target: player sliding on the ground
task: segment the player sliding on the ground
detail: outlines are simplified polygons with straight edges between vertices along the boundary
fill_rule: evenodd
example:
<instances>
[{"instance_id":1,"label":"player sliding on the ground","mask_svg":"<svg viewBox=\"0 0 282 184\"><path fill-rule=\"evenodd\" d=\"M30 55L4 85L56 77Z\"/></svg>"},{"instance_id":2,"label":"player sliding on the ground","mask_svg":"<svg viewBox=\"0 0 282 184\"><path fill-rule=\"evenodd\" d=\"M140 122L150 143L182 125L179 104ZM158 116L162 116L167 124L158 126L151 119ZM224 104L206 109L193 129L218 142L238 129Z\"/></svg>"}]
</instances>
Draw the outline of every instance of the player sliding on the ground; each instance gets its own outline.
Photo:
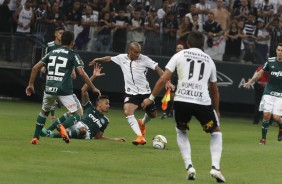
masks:
<instances>
[{"instance_id":1,"label":"player sliding on the ground","mask_svg":"<svg viewBox=\"0 0 282 184\"><path fill-rule=\"evenodd\" d=\"M58 98L62 103L72 114L66 119L71 121L74 119L79 120L82 115L81 105L79 101L73 92L73 87L71 75L74 67L82 79L86 83L90 86L92 91L100 96L100 92L93 84L84 70L83 67L84 66L82 61L78 54L74 51L72 49L74 45L74 36L73 32L69 31L65 31L62 35L61 40L63 46L50 52L41 59L32 69L30 77L29 84L26 89L26 95L29 96L35 92L34 87L34 81L39 70L45 65L48 69L46 80L45 89L42 104L42 109L40 113L37 117L35 130L33 138L30 143L33 144L38 144L40 136L41 131L45 124L47 116L48 116L52 107L55 103ZM60 123L57 127L57 130L60 132L61 136L66 143L69 143L69 138L64 127Z\"/></svg>"},{"instance_id":2,"label":"player sliding on the ground","mask_svg":"<svg viewBox=\"0 0 282 184\"><path fill-rule=\"evenodd\" d=\"M47 129L42 129L42 135L53 138L59 138L61 137L59 133L51 133L57 126L59 122L65 127L70 138L86 139L88 140L93 138L98 139L110 140L119 141L125 141L125 138L112 138L104 136L104 132L107 127L109 123L109 119L103 114L108 112L110 105L108 96L102 95L97 98L95 106L91 103L88 92L89 86L85 83L81 90L81 105L82 103L84 113L80 121L73 120L73 121L66 120L66 117L68 117L68 113L66 113L61 117ZM104 75L105 74L100 72L102 68L99 64L95 64L93 74L90 78L91 82L97 77Z\"/></svg>"}]
</instances>

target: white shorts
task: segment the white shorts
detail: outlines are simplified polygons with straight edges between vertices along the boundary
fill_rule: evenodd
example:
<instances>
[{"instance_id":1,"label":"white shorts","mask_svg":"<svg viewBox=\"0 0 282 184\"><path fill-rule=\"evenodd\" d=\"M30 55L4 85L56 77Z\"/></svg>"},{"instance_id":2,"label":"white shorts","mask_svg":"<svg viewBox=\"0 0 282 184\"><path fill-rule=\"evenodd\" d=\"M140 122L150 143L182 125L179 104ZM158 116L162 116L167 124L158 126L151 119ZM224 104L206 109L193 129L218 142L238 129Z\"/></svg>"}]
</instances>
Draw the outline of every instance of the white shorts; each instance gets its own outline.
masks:
<instances>
[{"instance_id":1,"label":"white shorts","mask_svg":"<svg viewBox=\"0 0 282 184\"><path fill-rule=\"evenodd\" d=\"M46 94L44 91L44 93L42 105L42 109L45 111L50 111L55 104L56 104L56 100L58 100L59 99L64 106L72 113L77 111L77 110L82 108L82 107L78 99L75 94L64 96L58 96Z\"/></svg>"},{"instance_id":2,"label":"white shorts","mask_svg":"<svg viewBox=\"0 0 282 184\"><path fill-rule=\"evenodd\" d=\"M282 98L272 96L268 95L263 95L261 102L260 101L259 111L268 112L270 112L272 114L282 116Z\"/></svg>"},{"instance_id":3,"label":"white shorts","mask_svg":"<svg viewBox=\"0 0 282 184\"><path fill-rule=\"evenodd\" d=\"M88 126L81 121L76 122L73 126L72 126L66 129L68 131L69 131L82 128L82 127L86 128L87 131L84 137L84 139L85 139L89 140L90 138L90 131Z\"/></svg>"}]
</instances>

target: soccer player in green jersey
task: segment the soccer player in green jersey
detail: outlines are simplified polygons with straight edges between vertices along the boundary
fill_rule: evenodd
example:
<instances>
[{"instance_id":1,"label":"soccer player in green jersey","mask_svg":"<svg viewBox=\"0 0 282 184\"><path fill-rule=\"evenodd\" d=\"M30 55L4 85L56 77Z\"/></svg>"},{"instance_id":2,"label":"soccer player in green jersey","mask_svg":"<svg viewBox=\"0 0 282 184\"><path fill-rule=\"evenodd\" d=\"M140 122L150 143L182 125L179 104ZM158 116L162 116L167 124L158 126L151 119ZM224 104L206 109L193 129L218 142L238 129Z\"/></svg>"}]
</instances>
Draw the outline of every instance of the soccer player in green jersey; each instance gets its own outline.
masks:
<instances>
[{"instance_id":1,"label":"soccer player in green jersey","mask_svg":"<svg viewBox=\"0 0 282 184\"><path fill-rule=\"evenodd\" d=\"M55 38L54 41L47 43L47 47L45 49L45 54L47 54L52 51L61 47L61 36L65 30L66 29L62 26L60 26L55 29L55 35L54 33ZM61 106L61 102L59 101L57 101L56 105L54 105L51 109L50 114L51 112L51 118L52 122L54 122L56 118L55 113L55 108ZM46 76L46 68L47 67L43 66L40 71L40 75L43 80L43 85L45 88ZM76 78L76 74L74 69L71 76L74 80Z\"/></svg>"},{"instance_id":2,"label":"soccer player in green jersey","mask_svg":"<svg viewBox=\"0 0 282 184\"><path fill-rule=\"evenodd\" d=\"M43 66L47 66L47 71L46 82L42 105L42 109L37 118L35 132L33 138L30 143L33 144L38 144L41 131L45 124L47 116L48 116L52 107L58 98L64 106L71 112L71 114L66 121L73 121L74 119L79 120L82 115L82 110L81 105L79 101L73 92L73 85L71 75L74 67L77 72L85 83L90 87L92 91L100 96L100 92L93 84L86 73L83 68L84 65L79 55L74 51L72 49L74 45L74 36L73 32L69 31L65 31L62 35L61 41L63 46L50 52L41 59L32 69L30 77L29 83L26 89L26 95L31 96L35 92L34 87L34 81L38 72ZM63 125L59 124L56 129L60 132L61 136L66 143L69 143L69 138Z\"/></svg>"},{"instance_id":3,"label":"soccer player in green jersey","mask_svg":"<svg viewBox=\"0 0 282 184\"><path fill-rule=\"evenodd\" d=\"M282 118L281 120L282 112L282 43L279 43L277 47L276 52L277 56L268 58L262 69L254 74L252 78L246 83L244 85L245 88L249 88L252 84L260 78L265 72L269 72L269 79L264 91L259 110L263 111L262 130L262 135L261 139L259 143L262 144L266 144L266 137L269 126L270 119L272 115L273 120L278 124L279 128L278 137L278 141L282 141Z\"/></svg>"},{"instance_id":4,"label":"soccer player in green jersey","mask_svg":"<svg viewBox=\"0 0 282 184\"><path fill-rule=\"evenodd\" d=\"M67 132L70 138L86 139L87 140L94 138L97 139L108 140L121 141L125 141L125 138L112 138L104 136L104 132L107 127L109 123L109 119L103 114L108 112L110 105L108 96L103 95L98 97L96 101L96 106L92 105L87 91L90 87L85 83L81 90L81 102L83 106L83 115L80 121L73 121L72 123L68 122L62 122L68 115L69 112L65 114L61 117L59 119L62 124L67 130ZM55 138L59 138L61 137L59 133L52 134L52 130L57 126L57 122L56 122L47 129L42 128L42 134L48 137ZM91 82L97 77L104 75L104 73L101 73L102 67L97 62L94 66L93 74L90 78Z\"/></svg>"}]
</instances>

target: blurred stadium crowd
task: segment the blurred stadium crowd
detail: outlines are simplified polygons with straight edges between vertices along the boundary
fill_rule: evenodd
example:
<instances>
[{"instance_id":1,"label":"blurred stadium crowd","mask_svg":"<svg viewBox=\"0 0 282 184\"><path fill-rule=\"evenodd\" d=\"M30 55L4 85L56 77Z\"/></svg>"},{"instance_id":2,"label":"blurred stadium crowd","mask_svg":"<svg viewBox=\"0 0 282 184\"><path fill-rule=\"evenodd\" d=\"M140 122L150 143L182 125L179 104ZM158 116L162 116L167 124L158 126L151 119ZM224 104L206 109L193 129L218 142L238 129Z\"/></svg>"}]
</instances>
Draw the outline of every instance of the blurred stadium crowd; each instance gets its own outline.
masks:
<instances>
[{"instance_id":1,"label":"blurred stadium crowd","mask_svg":"<svg viewBox=\"0 0 282 184\"><path fill-rule=\"evenodd\" d=\"M142 54L151 55L172 56L175 52L175 48L177 44L183 44L185 48L187 36L191 31L199 31L205 34L206 39L204 51L216 60L230 62L237 62L255 64L263 64L266 58L275 56L275 51L277 44L282 42L282 0L0 0L0 34L13 34L32 35L39 41L44 44L54 40L54 32L57 26L63 26L68 30L75 32L75 49L84 51L105 52L114 52L121 53L126 52L128 43L136 41L142 45ZM10 46L8 40L3 39L0 44L0 57L4 56Z\"/></svg>"}]
</instances>

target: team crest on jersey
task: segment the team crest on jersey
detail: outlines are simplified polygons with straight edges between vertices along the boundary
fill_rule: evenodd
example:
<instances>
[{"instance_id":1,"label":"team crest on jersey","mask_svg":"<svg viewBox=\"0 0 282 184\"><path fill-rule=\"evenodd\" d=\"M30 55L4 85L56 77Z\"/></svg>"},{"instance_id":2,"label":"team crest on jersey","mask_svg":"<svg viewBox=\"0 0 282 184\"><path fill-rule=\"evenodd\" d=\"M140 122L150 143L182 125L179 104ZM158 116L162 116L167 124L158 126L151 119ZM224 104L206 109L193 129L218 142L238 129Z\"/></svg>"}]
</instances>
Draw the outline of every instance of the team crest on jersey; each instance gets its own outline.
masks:
<instances>
[{"instance_id":1,"label":"team crest on jersey","mask_svg":"<svg viewBox=\"0 0 282 184\"><path fill-rule=\"evenodd\" d=\"M127 88L127 92L130 92L130 88Z\"/></svg>"}]
</instances>

